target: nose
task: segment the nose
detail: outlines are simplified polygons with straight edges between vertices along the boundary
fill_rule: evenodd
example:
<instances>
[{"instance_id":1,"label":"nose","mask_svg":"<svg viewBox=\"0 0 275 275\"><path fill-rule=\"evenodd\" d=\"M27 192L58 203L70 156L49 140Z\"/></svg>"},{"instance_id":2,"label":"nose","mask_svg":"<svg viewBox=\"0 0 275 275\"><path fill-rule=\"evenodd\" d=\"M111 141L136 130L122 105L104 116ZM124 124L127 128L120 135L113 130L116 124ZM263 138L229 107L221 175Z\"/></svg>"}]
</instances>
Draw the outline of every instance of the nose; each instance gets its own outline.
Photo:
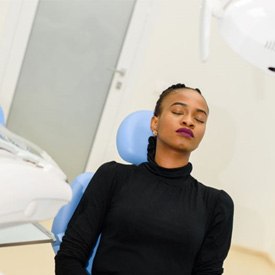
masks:
<instances>
[{"instance_id":1,"label":"nose","mask_svg":"<svg viewBox=\"0 0 275 275\"><path fill-rule=\"evenodd\" d=\"M186 115L182 117L181 124L185 126L190 128L194 128L194 124L193 119L191 116L192 115Z\"/></svg>"}]
</instances>

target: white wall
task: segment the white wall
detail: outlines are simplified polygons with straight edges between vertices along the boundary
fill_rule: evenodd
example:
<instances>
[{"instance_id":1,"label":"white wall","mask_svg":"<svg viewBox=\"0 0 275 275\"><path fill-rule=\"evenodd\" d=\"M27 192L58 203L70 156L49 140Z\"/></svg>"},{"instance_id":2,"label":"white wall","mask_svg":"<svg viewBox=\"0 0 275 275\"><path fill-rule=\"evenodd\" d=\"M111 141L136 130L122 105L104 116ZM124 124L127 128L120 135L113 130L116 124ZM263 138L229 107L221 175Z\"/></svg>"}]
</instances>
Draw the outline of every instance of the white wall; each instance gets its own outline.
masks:
<instances>
[{"instance_id":1,"label":"white wall","mask_svg":"<svg viewBox=\"0 0 275 275\"><path fill-rule=\"evenodd\" d=\"M211 34L210 56L207 63L200 63L198 50L199 42L198 37L200 4L199 0L188 1L176 0L157 0L146 26L143 39L137 47L138 51L135 57L130 63L127 74L123 80L123 89L119 91L114 88L119 76L115 77L114 81L88 165L87 170L95 170L103 162L113 159L119 160L115 148L115 133L121 119L130 112L140 109L152 109L159 93L172 83L182 82L201 89L210 106L210 116L206 136L200 148L192 157L192 162L194 166L193 175L205 184L226 190L233 198L235 202L235 221L233 239L233 244L268 253L275 260L275 237L274 233L275 223L273 216L275 206L273 199L275 192L273 166L275 162L275 150L273 141L275 137L274 125L275 115L274 104L275 100L274 85L274 77L267 75L245 62L227 46L219 35L214 19ZM0 9L0 19L5 15L5 9ZM0 92L0 98L5 99L2 88ZM0 43L4 33L0 32ZM128 51L126 45L124 51Z\"/></svg>"}]
</instances>

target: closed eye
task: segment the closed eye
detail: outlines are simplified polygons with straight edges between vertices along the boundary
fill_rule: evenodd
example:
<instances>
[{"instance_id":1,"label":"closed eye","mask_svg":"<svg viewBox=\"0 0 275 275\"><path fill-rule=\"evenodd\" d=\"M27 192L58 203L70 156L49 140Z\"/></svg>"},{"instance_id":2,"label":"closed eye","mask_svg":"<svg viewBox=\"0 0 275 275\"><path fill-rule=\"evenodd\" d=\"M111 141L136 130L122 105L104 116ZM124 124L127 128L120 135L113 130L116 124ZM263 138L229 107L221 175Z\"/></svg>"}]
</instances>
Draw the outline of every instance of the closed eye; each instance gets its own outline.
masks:
<instances>
[{"instance_id":1,"label":"closed eye","mask_svg":"<svg viewBox=\"0 0 275 275\"><path fill-rule=\"evenodd\" d=\"M173 114L178 115L183 115L184 113L180 111L172 111Z\"/></svg>"},{"instance_id":2,"label":"closed eye","mask_svg":"<svg viewBox=\"0 0 275 275\"><path fill-rule=\"evenodd\" d=\"M205 123L205 120L199 118L195 118L196 121L200 123Z\"/></svg>"}]
</instances>

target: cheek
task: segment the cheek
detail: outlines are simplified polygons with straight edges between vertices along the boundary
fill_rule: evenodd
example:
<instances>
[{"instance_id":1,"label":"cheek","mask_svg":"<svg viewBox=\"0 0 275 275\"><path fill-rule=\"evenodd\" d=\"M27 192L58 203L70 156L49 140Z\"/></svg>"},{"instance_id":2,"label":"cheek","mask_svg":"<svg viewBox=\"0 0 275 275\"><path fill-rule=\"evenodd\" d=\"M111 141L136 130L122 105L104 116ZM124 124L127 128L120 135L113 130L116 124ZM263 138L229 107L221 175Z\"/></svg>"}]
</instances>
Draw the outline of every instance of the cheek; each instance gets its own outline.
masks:
<instances>
[{"instance_id":1,"label":"cheek","mask_svg":"<svg viewBox=\"0 0 275 275\"><path fill-rule=\"evenodd\" d=\"M198 137L200 141L204 136L206 128L204 127L203 127L199 129L198 132Z\"/></svg>"},{"instance_id":2,"label":"cheek","mask_svg":"<svg viewBox=\"0 0 275 275\"><path fill-rule=\"evenodd\" d=\"M171 119L167 118L162 118L162 119L158 121L158 127L157 125L158 131L159 132L163 132L165 133L170 131L168 130L172 127L172 123Z\"/></svg>"}]
</instances>

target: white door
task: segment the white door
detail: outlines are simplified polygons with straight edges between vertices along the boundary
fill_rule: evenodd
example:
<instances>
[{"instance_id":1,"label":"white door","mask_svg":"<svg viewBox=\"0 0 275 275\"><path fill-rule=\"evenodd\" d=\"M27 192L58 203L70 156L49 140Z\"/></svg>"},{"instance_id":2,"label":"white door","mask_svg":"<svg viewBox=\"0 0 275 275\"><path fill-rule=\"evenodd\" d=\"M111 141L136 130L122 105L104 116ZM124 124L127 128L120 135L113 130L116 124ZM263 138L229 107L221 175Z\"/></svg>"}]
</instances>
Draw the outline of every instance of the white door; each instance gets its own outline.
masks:
<instances>
[{"instance_id":1,"label":"white door","mask_svg":"<svg viewBox=\"0 0 275 275\"><path fill-rule=\"evenodd\" d=\"M140 4L135 0L74 0L54 1L40 0L38 5L29 39L11 105L7 123L9 129L37 144L49 153L58 163L70 179L85 170L94 138L114 76L121 56L125 38L132 29L138 30L130 24L145 24L145 18L140 10L147 10L149 1L146 5ZM123 83L117 82L116 87L118 91ZM137 41L132 40L132 46L135 50ZM141 16L141 20L133 20L133 16ZM125 72L118 70L118 74L122 77ZM138 7L140 13L134 13ZM142 31L142 27L137 29ZM134 49L131 54L135 54Z\"/></svg>"}]
</instances>

